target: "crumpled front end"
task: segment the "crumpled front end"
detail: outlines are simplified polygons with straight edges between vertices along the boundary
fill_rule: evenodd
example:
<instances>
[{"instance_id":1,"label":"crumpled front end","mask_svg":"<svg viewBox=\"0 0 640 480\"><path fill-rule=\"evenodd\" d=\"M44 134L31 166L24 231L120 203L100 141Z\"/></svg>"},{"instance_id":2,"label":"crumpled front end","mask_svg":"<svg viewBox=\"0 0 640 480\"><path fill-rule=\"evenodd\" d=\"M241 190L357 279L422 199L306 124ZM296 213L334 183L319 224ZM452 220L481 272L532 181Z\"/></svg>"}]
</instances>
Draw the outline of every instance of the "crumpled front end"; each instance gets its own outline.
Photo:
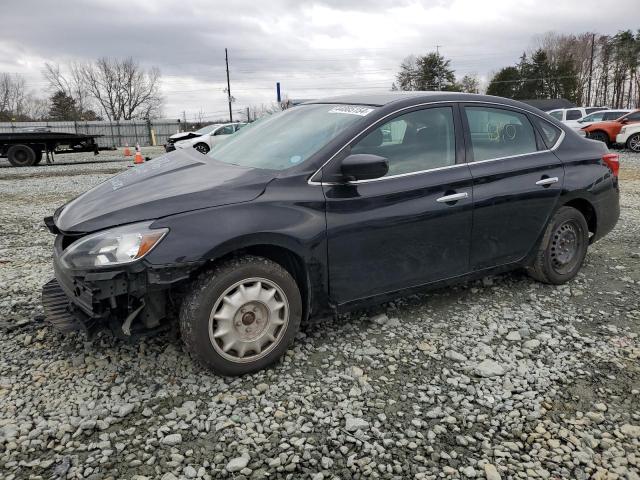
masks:
<instances>
[{"instance_id":1,"label":"crumpled front end","mask_svg":"<svg viewBox=\"0 0 640 480\"><path fill-rule=\"evenodd\" d=\"M115 335L128 337L153 333L163 329L167 324L167 312L172 290L182 281L188 279L192 271L200 265L192 264L162 268L155 268L143 261L116 268L93 270L69 270L60 261L60 257L68 245L76 238L58 234L54 246L54 278L44 285L42 291L42 299L46 320L55 328L63 333L79 330L86 332L91 339L99 330L110 329Z\"/></svg>"}]
</instances>

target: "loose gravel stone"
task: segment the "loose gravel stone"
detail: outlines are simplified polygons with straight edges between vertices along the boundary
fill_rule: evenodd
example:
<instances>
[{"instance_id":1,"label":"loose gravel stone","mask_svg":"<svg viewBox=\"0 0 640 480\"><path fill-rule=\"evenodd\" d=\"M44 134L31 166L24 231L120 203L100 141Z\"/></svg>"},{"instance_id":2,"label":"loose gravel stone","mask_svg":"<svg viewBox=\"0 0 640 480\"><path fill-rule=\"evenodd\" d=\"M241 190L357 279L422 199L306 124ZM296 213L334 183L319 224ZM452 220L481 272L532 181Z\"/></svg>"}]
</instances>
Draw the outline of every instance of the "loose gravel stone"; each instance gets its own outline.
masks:
<instances>
[{"instance_id":1,"label":"loose gravel stone","mask_svg":"<svg viewBox=\"0 0 640 480\"><path fill-rule=\"evenodd\" d=\"M164 437L163 437L161 442L166 445L171 445L171 446L179 444L182 442L182 438L181 434L171 434Z\"/></svg>"},{"instance_id":2,"label":"loose gravel stone","mask_svg":"<svg viewBox=\"0 0 640 480\"><path fill-rule=\"evenodd\" d=\"M505 370L503 366L495 361L487 359L478 364L475 368L476 373L482 377L486 377L501 376L505 374Z\"/></svg>"},{"instance_id":3,"label":"loose gravel stone","mask_svg":"<svg viewBox=\"0 0 640 480\"><path fill-rule=\"evenodd\" d=\"M229 472L237 472L243 470L247 466L250 459L249 455L245 453L242 456L234 458L229 461L226 466L226 470Z\"/></svg>"}]
</instances>

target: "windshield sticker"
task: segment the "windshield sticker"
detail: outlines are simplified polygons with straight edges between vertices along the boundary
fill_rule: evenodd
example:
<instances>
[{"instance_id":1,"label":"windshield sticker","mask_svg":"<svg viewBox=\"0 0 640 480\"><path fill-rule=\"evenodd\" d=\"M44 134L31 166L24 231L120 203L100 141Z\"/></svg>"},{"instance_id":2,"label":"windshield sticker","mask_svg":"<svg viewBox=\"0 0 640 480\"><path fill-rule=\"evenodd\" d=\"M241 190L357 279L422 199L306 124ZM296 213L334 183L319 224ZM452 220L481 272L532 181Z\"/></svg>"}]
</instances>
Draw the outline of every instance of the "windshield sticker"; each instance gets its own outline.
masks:
<instances>
[{"instance_id":1,"label":"windshield sticker","mask_svg":"<svg viewBox=\"0 0 640 480\"><path fill-rule=\"evenodd\" d=\"M345 105L341 105L335 107L328 111L328 113L339 113L356 115L361 116L365 116L370 113L375 109L363 106Z\"/></svg>"},{"instance_id":2,"label":"windshield sticker","mask_svg":"<svg viewBox=\"0 0 640 480\"><path fill-rule=\"evenodd\" d=\"M295 164L299 163L302 159L303 158L299 155L295 155L291 157L289 161L290 161L291 164Z\"/></svg>"}]
</instances>

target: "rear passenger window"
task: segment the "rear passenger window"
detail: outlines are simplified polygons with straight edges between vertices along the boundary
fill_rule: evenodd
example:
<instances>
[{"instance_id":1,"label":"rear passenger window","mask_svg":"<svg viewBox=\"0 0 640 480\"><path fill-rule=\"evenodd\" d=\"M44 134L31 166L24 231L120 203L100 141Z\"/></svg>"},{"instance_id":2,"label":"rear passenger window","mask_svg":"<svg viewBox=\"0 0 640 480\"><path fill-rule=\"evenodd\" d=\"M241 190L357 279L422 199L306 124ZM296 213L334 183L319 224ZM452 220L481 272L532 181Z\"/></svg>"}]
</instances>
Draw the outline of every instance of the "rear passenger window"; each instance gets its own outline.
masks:
<instances>
[{"instance_id":1,"label":"rear passenger window","mask_svg":"<svg viewBox=\"0 0 640 480\"><path fill-rule=\"evenodd\" d=\"M600 121L604 119L605 120L607 119L606 114L602 112L598 112L600 113L594 113L582 118L581 121L586 122L593 122Z\"/></svg>"},{"instance_id":2,"label":"rear passenger window","mask_svg":"<svg viewBox=\"0 0 640 480\"><path fill-rule=\"evenodd\" d=\"M374 154L387 158L389 165L387 176L391 176L421 171L448 166L455 164L455 134L452 108L448 107L439 107L415 111L398 116L372 131L351 148L351 154Z\"/></svg>"},{"instance_id":3,"label":"rear passenger window","mask_svg":"<svg viewBox=\"0 0 640 480\"><path fill-rule=\"evenodd\" d=\"M538 117L532 115L533 121L542 136L544 142L547 148L551 148L555 145L559 138L561 134L561 130L554 125Z\"/></svg>"},{"instance_id":4,"label":"rear passenger window","mask_svg":"<svg viewBox=\"0 0 640 480\"><path fill-rule=\"evenodd\" d=\"M580 119L582 116L581 110L573 109L572 110L568 110L566 113L566 120L575 120Z\"/></svg>"},{"instance_id":5,"label":"rear passenger window","mask_svg":"<svg viewBox=\"0 0 640 480\"><path fill-rule=\"evenodd\" d=\"M469 131L471 138L471 147L473 155L473 161L478 161L537 152L536 138L533 127L525 115L517 112L490 107L464 107L469 127Z\"/></svg>"}]
</instances>

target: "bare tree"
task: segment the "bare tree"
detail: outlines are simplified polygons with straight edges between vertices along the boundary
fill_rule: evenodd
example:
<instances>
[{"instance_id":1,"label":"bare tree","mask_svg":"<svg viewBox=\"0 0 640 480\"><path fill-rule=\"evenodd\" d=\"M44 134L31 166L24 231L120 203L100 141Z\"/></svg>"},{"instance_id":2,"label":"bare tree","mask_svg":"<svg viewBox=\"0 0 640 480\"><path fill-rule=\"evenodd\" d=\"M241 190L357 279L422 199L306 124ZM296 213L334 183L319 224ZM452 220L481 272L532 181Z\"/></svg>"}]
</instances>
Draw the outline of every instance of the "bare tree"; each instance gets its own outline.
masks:
<instances>
[{"instance_id":1,"label":"bare tree","mask_svg":"<svg viewBox=\"0 0 640 480\"><path fill-rule=\"evenodd\" d=\"M35 95L29 94L24 98L23 109L23 115L28 119L35 120L33 121L45 120L47 119L50 105L48 100L43 98L36 97Z\"/></svg>"},{"instance_id":2,"label":"bare tree","mask_svg":"<svg viewBox=\"0 0 640 480\"><path fill-rule=\"evenodd\" d=\"M0 119L5 120L28 120L25 110L26 103L29 96L26 91L26 84L24 78L18 75L13 75L6 73L0 73Z\"/></svg>"},{"instance_id":3,"label":"bare tree","mask_svg":"<svg viewBox=\"0 0 640 480\"><path fill-rule=\"evenodd\" d=\"M478 79L476 74L467 74L460 80L459 85L461 91L467 93L475 93L475 94L479 93L480 83Z\"/></svg>"},{"instance_id":4,"label":"bare tree","mask_svg":"<svg viewBox=\"0 0 640 480\"><path fill-rule=\"evenodd\" d=\"M81 115L89 111L94 105L100 109L109 120L128 120L136 118L152 118L161 115L162 99L160 92L160 73L156 66L147 70L131 58L123 59L115 59L103 57L93 62L80 63L76 62L70 63L64 72L57 64L46 64L44 74L53 90L63 92L75 100L77 108Z\"/></svg>"},{"instance_id":5,"label":"bare tree","mask_svg":"<svg viewBox=\"0 0 640 480\"><path fill-rule=\"evenodd\" d=\"M77 62L71 62L68 66L67 71L64 73L59 64L45 63L45 67L43 74L50 85L50 90L54 93L58 91L62 91L69 97L75 101L75 106L80 119L88 113L90 117L96 116L92 111L93 106L91 98L82 77L82 65Z\"/></svg>"},{"instance_id":6,"label":"bare tree","mask_svg":"<svg viewBox=\"0 0 640 480\"><path fill-rule=\"evenodd\" d=\"M85 63L81 68L81 75L88 91L101 107L107 117L111 120L142 118L151 118L160 114L162 103L162 98L160 94L160 72L156 67L145 70L131 58L122 60L106 58L100 58L94 63Z\"/></svg>"}]
</instances>

